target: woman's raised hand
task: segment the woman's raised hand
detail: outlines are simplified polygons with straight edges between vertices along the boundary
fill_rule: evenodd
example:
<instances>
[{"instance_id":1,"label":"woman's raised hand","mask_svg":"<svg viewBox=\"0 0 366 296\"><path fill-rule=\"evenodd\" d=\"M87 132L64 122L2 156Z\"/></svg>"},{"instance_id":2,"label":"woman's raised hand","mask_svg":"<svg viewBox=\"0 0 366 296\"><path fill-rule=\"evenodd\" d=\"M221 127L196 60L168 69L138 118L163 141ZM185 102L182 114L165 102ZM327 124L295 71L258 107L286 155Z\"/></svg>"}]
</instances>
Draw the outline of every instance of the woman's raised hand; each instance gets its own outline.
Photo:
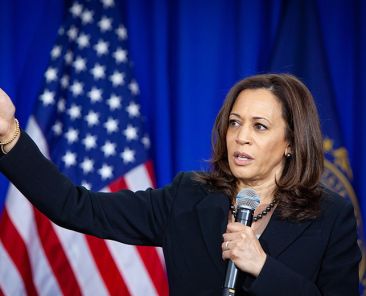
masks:
<instances>
[{"instance_id":1,"label":"woman's raised hand","mask_svg":"<svg viewBox=\"0 0 366 296\"><path fill-rule=\"evenodd\" d=\"M15 113L15 107L8 95L0 88L0 143L2 151L6 153L14 146L17 141L19 137L19 127L14 117Z\"/></svg>"}]
</instances>

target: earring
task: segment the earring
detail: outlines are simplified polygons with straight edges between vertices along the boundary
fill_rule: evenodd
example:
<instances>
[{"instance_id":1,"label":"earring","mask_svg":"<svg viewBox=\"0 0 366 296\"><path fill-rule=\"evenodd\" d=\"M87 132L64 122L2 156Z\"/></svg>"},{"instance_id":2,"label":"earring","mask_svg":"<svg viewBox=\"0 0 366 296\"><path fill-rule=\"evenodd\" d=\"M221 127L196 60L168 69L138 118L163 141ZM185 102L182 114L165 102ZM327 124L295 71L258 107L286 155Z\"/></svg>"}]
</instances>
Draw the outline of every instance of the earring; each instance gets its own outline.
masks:
<instances>
[{"instance_id":1,"label":"earring","mask_svg":"<svg viewBox=\"0 0 366 296\"><path fill-rule=\"evenodd\" d=\"M286 158L291 158L292 156L292 154L291 153L287 153L286 156Z\"/></svg>"}]
</instances>

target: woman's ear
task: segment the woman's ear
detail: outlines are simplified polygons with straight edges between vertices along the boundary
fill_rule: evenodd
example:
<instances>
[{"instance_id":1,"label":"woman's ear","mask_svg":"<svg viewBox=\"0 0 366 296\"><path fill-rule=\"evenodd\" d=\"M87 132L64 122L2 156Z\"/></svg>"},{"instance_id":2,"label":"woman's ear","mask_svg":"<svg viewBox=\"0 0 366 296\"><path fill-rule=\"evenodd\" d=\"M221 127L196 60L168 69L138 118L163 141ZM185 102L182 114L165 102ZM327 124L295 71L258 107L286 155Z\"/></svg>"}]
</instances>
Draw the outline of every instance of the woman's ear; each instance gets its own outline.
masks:
<instances>
[{"instance_id":1,"label":"woman's ear","mask_svg":"<svg viewBox=\"0 0 366 296\"><path fill-rule=\"evenodd\" d=\"M287 158L290 158L292 155L292 150L290 145L288 145L285 150L284 156Z\"/></svg>"}]
</instances>

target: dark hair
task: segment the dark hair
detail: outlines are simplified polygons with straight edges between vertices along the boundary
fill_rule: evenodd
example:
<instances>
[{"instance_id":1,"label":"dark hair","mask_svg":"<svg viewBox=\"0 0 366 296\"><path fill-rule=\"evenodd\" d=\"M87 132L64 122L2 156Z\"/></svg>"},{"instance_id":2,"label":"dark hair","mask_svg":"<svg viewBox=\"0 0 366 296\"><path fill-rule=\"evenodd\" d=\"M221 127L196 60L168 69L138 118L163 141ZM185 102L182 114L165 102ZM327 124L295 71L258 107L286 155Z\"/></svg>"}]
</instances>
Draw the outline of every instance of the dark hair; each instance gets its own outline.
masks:
<instances>
[{"instance_id":1,"label":"dark hair","mask_svg":"<svg viewBox=\"0 0 366 296\"><path fill-rule=\"evenodd\" d=\"M291 147L292 156L285 159L284 167L281 177L276 182L277 186L274 195L278 202L278 209L282 218L286 218L297 221L314 218L318 216L320 212L319 202L321 194L319 183L324 164L324 159L322 145L322 138L317 110L312 96L307 87L293 75L287 74L264 74L249 77L238 82L231 88L217 117L212 132L212 140L213 154L211 160L211 170L206 173L201 173L196 176L198 180L211 186L212 189L223 191L233 200L237 192L237 180L232 173L229 167L227 155L226 137L229 121L229 115L240 92L246 89L264 89L268 90L277 97L282 107L282 115L286 124L285 137Z\"/></svg>"}]
</instances>

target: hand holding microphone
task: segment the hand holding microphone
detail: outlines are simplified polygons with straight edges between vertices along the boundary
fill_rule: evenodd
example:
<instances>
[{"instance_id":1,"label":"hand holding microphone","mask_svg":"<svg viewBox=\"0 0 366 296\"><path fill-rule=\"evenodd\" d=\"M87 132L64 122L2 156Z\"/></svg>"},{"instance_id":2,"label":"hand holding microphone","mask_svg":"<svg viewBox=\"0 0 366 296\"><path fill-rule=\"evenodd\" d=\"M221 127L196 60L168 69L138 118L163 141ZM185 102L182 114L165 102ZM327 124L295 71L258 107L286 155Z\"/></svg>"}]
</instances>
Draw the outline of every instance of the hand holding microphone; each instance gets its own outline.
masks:
<instances>
[{"instance_id":1,"label":"hand holding microphone","mask_svg":"<svg viewBox=\"0 0 366 296\"><path fill-rule=\"evenodd\" d=\"M266 260L266 254L263 250L254 232L250 227L252 222L254 210L259 204L259 198L253 189L243 189L237 196L236 218L234 223L229 223L227 227L227 232L223 235L224 239L222 246L223 251L222 255L224 259L229 259L223 292L223 295L235 295L235 286L238 270L249 273L255 276L258 276Z\"/></svg>"}]
</instances>

